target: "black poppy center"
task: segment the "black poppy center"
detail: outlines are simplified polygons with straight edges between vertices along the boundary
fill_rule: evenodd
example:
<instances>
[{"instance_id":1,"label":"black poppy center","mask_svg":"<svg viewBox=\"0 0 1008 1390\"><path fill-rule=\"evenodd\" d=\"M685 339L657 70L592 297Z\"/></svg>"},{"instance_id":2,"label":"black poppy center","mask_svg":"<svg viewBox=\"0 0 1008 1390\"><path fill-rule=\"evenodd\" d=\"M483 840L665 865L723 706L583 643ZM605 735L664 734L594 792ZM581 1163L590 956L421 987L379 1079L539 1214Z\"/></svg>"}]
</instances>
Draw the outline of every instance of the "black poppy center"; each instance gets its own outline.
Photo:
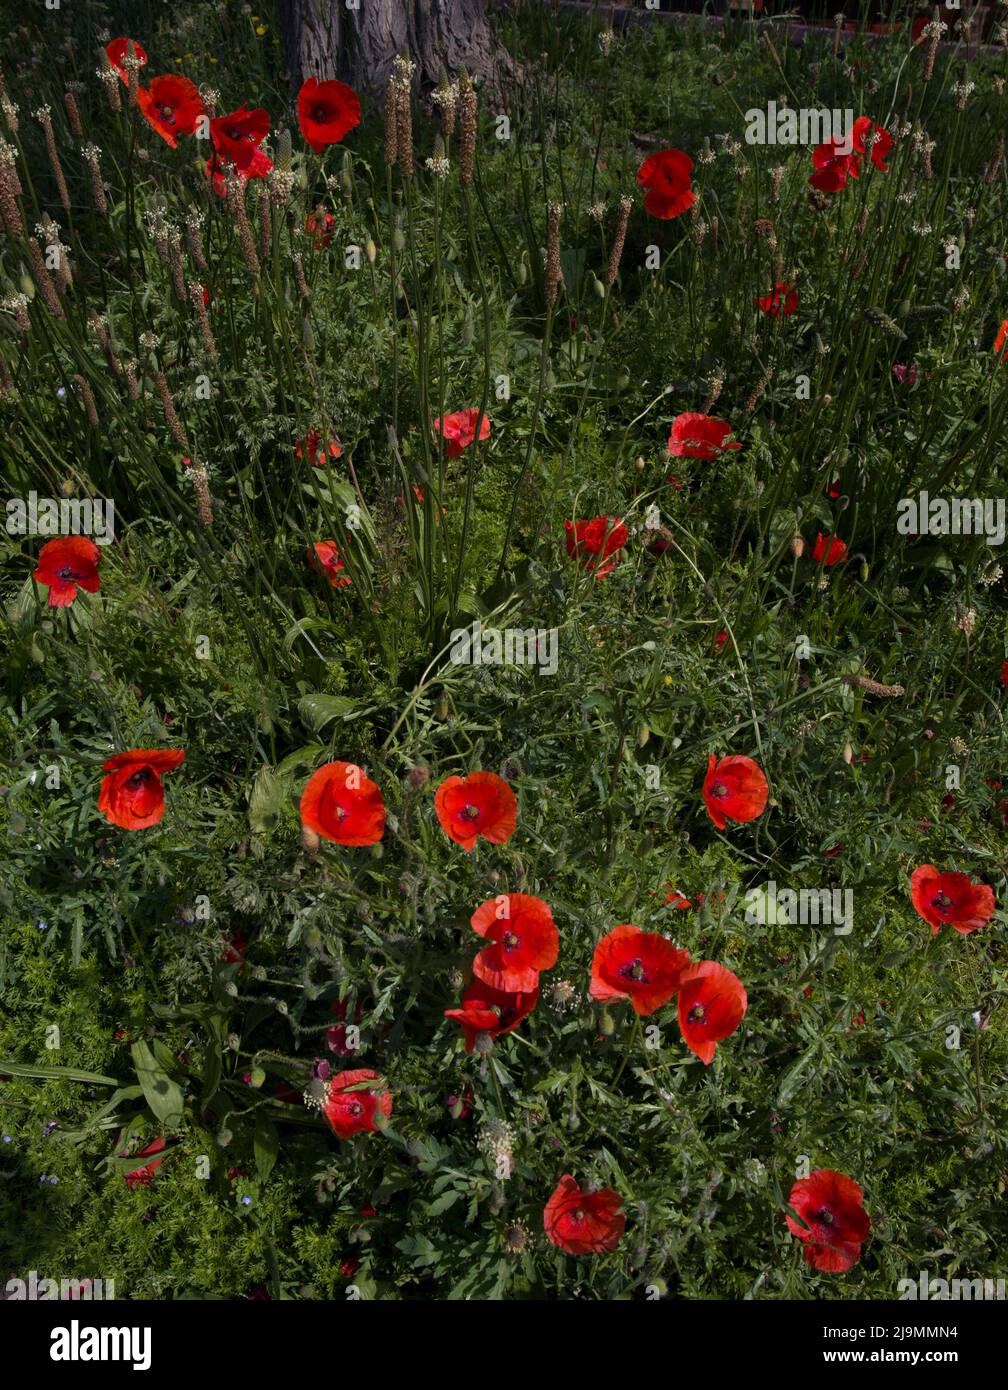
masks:
<instances>
[{"instance_id":1,"label":"black poppy center","mask_svg":"<svg viewBox=\"0 0 1008 1390\"><path fill-rule=\"evenodd\" d=\"M625 964L619 971L621 977L632 980L636 982L648 982L648 977L645 968L639 956L632 961Z\"/></svg>"},{"instance_id":2,"label":"black poppy center","mask_svg":"<svg viewBox=\"0 0 1008 1390\"><path fill-rule=\"evenodd\" d=\"M152 772L149 767L145 767L138 770L129 777L125 785L129 789L134 791L138 790L147 784L152 776Z\"/></svg>"}]
</instances>

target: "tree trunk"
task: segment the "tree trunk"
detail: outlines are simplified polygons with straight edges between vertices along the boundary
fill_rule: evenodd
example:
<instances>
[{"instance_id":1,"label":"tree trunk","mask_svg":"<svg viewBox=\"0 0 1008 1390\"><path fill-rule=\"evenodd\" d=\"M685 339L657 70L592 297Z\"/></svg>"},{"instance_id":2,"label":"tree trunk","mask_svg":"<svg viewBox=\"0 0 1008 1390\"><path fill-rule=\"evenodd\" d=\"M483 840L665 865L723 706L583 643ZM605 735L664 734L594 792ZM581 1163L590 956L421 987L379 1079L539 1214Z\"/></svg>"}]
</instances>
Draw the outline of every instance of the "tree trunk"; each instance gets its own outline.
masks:
<instances>
[{"instance_id":1,"label":"tree trunk","mask_svg":"<svg viewBox=\"0 0 1008 1390\"><path fill-rule=\"evenodd\" d=\"M444 72L453 77L463 68L491 91L500 91L502 78L512 71L510 56L496 46L486 12L488 0L358 0L351 6L344 0L279 0L280 23L288 70L295 90L306 77L340 78L362 93L375 93L387 84L395 57L406 50L417 66L416 78L422 89L436 85Z\"/></svg>"}]
</instances>

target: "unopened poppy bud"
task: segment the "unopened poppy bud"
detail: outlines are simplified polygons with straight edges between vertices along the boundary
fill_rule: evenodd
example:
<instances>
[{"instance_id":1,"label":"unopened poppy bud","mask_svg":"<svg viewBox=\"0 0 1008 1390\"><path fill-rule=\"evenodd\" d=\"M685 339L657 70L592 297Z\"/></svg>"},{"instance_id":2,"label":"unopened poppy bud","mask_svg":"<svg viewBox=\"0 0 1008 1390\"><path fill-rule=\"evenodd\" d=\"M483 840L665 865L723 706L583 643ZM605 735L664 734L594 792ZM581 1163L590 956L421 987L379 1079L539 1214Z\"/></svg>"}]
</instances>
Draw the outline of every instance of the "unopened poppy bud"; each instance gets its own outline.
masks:
<instances>
[{"instance_id":1,"label":"unopened poppy bud","mask_svg":"<svg viewBox=\"0 0 1008 1390\"><path fill-rule=\"evenodd\" d=\"M862 560L860 567L860 576L862 583L867 583L869 576L869 566L867 560Z\"/></svg>"},{"instance_id":2,"label":"unopened poppy bud","mask_svg":"<svg viewBox=\"0 0 1008 1390\"><path fill-rule=\"evenodd\" d=\"M450 711L447 699L442 697L438 702L435 711L435 717L441 722L445 722L449 719Z\"/></svg>"},{"instance_id":3,"label":"unopened poppy bud","mask_svg":"<svg viewBox=\"0 0 1008 1390\"><path fill-rule=\"evenodd\" d=\"M488 1055L492 1050L495 1042L489 1033L484 1031L478 1034L474 1043L474 1049L479 1055L484 1056Z\"/></svg>"},{"instance_id":4,"label":"unopened poppy bud","mask_svg":"<svg viewBox=\"0 0 1008 1390\"><path fill-rule=\"evenodd\" d=\"M33 638L30 648L30 657L33 664L41 666L44 662L44 653Z\"/></svg>"},{"instance_id":5,"label":"unopened poppy bud","mask_svg":"<svg viewBox=\"0 0 1008 1390\"><path fill-rule=\"evenodd\" d=\"M648 1281L648 1291L653 1291L660 1297L665 1297L668 1292L667 1282L660 1278L654 1278Z\"/></svg>"},{"instance_id":6,"label":"unopened poppy bud","mask_svg":"<svg viewBox=\"0 0 1008 1390\"><path fill-rule=\"evenodd\" d=\"M240 1046L240 1040L237 1034L232 1032L226 1036L225 1043L228 1049L237 1052Z\"/></svg>"},{"instance_id":7,"label":"unopened poppy bud","mask_svg":"<svg viewBox=\"0 0 1008 1390\"><path fill-rule=\"evenodd\" d=\"M60 492L62 497L67 498L73 497L77 491L75 482L71 479L66 479L61 485Z\"/></svg>"},{"instance_id":8,"label":"unopened poppy bud","mask_svg":"<svg viewBox=\"0 0 1008 1390\"><path fill-rule=\"evenodd\" d=\"M382 859L384 851L381 843L375 843L371 848L371 854L373 858Z\"/></svg>"},{"instance_id":9,"label":"unopened poppy bud","mask_svg":"<svg viewBox=\"0 0 1008 1390\"><path fill-rule=\"evenodd\" d=\"M307 825L303 825L301 834L302 844L304 848L309 855L315 855L319 850L321 839L317 832L312 829Z\"/></svg>"},{"instance_id":10,"label":"unopened poppy bud","mask_svg":"<svg viewBox=\"0 0 1008 1390\"><path fill-rule=\"evenodd\" d=\"M801 535L796 533L793 537L790 544L791 553L795 558L799 558L803 555L805 548L805 542Z\"/></svg>"},{"instance_id":11,"label":"unopened poppy bud","mask_svg":"<svg viewBox=\"0 0 1008 1390\"><path fill-rule=\"evenodd\" d=\"M601 1034L607 1037L612 1035L615 1030L615 1022L612 1015L608 1009L604 1009L600 1015L599 1020L599 1030Z\"/></svg>"},{"instance_id":12,"label":"unopened poppy bud","mask_svg":"<svg viewBox=\"0 0 1008 1390\"><path fill-rule=\"evenodd\" d=\"M605 299L606 289L604 284L591 272L591 287L594 293L601 299Z\"/></svg>"},{"instance_id":13,"label":"unopened poppy bud","mask_svg":"<svg viewBox=\"0 0 1008 1390\"><path fill-rule=\"evenodd\" d=\"M302 325L302 345L309 351L313 351L315 344L314 334L309 320L306 316Z\"/></svg>"},{"instance_id":14,"label":"unopened poppy bud","mask_svg":"<svg viewBox=\"0 0 1008 1390\"><path fill-rule=\"evenodd\" d=\"M639 728L637 738L638 747L642 748L646 746L650 738L650 728L646 723L642 723Z\"/></svg>"},{"instance_id":15,"label":"unopened poppy bud","mask_svg":"<svg viewBox=\"0 0 1008 1390\"><path fill-rule=\"evenodd\" d=\"M256 1089L260 1089L265 1082L266 1076L263 1068L255 1067L249 1075L249 1085Z\"/></svg>"},{"instance_id":16,"label":"unopened poppy bud","mask_svg":"<svg viewBox=\"0 0 1008 1390\"><path fill-rule=\"evenodd\" d=\"M642 455L635 460L635 467L637 471L643 471L646 467L646 462Z\"/></svg>"},{"instance_id":17,"label":"unopened poppy bud","mask_svg":"<svg viewBox=\"0 0 1008 1390\"><path fill-rule=\"evenodd\" d=\"M844 746L842 754L844 762L848 765L852 763L854 755L853 749L848 741Z\"/></svg>"},{"instance_id":18,"label":"unopened poppy bud","mask_svg":"<svg viewBox=\"0 0 1008 1390\"><path fill-rule=\"evenodd\" d=\"M406 239L401 226L397 223L393 231L393 246L397 252L401 252L405 249L406 243Z\"/></svg>"},{"instance_id":19,"label":"unopened poppy bud","mask_svg":"<svg viewBox=\"0 0 1008 1390\"><path fill-rule=\"evenodd\" d=\"M407 777L410 786L415 790L421 790L430 780L430 770L426 767L422 765L417 765L409 770Z\"/></svg>"},{"instance_id":20,"label":"unopened poppy bud","mask_svg":"<svg viewBox=\"0 0 1008 1390\"><path fill-rule=\"evenodd\" d=\"M374 266L377 256L377 249L373 240L369 236L364 245L365 253L370 264Z\"/></svg>"},{"instance_id":21,"label":"unopened poppy bud","mask_svg":"<svg viewBox=\"0 0 1008 1390\"><path fill-rule=\"evenodd\" d=\"M519 261L516 273L516 277L519 285L523 286L527 283L528 275L528 266L524 257Z\"/></svg>"}]
</instances>

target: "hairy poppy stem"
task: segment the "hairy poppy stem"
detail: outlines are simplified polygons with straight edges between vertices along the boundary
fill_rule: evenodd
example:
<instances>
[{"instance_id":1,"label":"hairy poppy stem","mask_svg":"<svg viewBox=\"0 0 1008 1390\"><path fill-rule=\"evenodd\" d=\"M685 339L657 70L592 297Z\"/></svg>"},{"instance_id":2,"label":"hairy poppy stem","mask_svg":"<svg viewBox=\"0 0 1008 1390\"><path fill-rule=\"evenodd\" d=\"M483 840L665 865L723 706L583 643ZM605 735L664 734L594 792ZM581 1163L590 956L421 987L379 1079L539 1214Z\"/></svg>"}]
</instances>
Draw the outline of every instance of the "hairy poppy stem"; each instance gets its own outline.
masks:
<instances>
[{"instance_id":1,"label":"hairy poppy stem","mask_svg":"<svg viewBox=\"0 0 1008 1390\"><path fill-rule=\"evenodd\" d=\"M640 1035L641 1029L640 1017L635 1010L633 1027L630 1038L625 1048L623 1057L619 1068L612 1084L613 1088L617 1086L622 1076L629 1058L635 1047Z\"/></svg>"}]
</instances>

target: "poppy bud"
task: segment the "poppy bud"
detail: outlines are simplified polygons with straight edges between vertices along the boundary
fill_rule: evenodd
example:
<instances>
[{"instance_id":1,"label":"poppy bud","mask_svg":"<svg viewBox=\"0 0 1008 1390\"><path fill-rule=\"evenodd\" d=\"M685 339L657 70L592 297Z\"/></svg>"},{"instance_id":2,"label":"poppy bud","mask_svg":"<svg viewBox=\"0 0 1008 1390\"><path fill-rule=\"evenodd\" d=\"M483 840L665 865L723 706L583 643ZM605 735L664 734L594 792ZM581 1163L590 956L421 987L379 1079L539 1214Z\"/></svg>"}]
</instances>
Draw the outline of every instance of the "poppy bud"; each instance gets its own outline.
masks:
<instances>
[{"instance_id":1,"label":"poppy bud","mask_svg":"<svg viewBox=\"0 0 1008 1390\"><path fill-rule=\"evenodd\" d=\"M306 316L303 321L301 337L303 346L309 351L313 351L315 344L314 334L308 317Z\"/></svg>"},{"instance_id":2,"label":"poppy bud","mask_svg":"<svg viewBox=\"0 0 1008 1390\"><path fill-rule=\"evenodd\" d=\"M844 746L842 755L845 762L848 765L852 763L854 755L852 747L848 741Z\"/></svg>"},{"instance_id":3,"label":"poppy bud","mask_svg":"<svg viewBox=\"0 0 1008 1390\"><path fill-rule=\"evenodd\" d=\"M591 287L595 294L601 299L605 299L606 289L603 284L592 271L591 276Z\"/></svg>"},{"instance_id":4,"label":"poppy bud","mask_svg":"<svg viewBox=\"0 0 1008 1390\"><path fill-rule=\"evenodd\" d=\"M430 780L430 771L426 766L418 765L409 770L407 777L410 786L415 790L421 790Z\"/></svg>"},{"instance_id":5,"label":"poppy bud","mask_svg":"<svg viewBox=\"0 0 1008 1390\"><path fill-rule=\"evenodd\" d=\"M612 1015L608 1009L604 1009L600 1015L599 1020L599 1030L601 1034L607 1037L612 1036L615 1030L615 1022Z\"/></svg>"},{"instance_id":6,"label":"poppy bud","mask_svg":"<svg viewBox=\"0 0 1008 1390\"><path fill-rule=\"evenodd\" d=\"M799 558L803 555L805 547L804 539L801 535L796 533L793 537L790 544L791 553L795 558Z\"/></svg>"},{"instance_id":7,"label":"poppy bud","mask_svg":"<svg viewBox=\"0 0 1008 1390\"><path fill-rule=\"evenodd\" d=\"M516 277L519 285L523 286L527 283L528 275L528 267L524 257L518 262Z\"/></svg>"},{"instance_id":8,"label":"poppy bud","mask_svg":"<svg viewBox=\"0 0 1008 1390\"><path fill-rule=\"evenodd\" d=\"M862 560L860 568L860 576L862 583L867 583L869 576L869 566L867 560Z\"/></svg>"},{"instance_id":9,"label":"poppy bud","mask_svg":"<svg viewBox=\"0 0 1008 1390\"><path fill-rule=\"evenodd\" d=\"M34 665L41 665L44 663L44 653L33 638L30 649L30 658Z\"/></svg>"},{"instance_id":10,"label":"poppy bud","mask_svg":"<svg viewBox=\"0 0 1008 1390\"><path fill-rule=\"evenodd\" d=\"M653 1289L657 1293L659 1297L663 1297L667 1295L668 1291L667 1283L661 1278L654 1278L648 1281L648 1286L649 1290Z\"/></svg>"},{"instance_id":11,"label":"poppy bud","mask_svg":"<svg viewBox=\"0 0 1008 1390\"><path fill-rule=\"evenodd\" d=\"M371 848L372 857L379 859L383 857L383 846L379 843L375 843Z\"/></svg>"},{"instance_id":12,"label":"poppy bud","mask_svg":"<svg viewBox=\"0 0 1008 1390\"><path fill-rule=\"evenodd\" d=\"M74 496L76 489L76 484L72 479L68 479L61 484L60 492L61 497L68 498Z\"/></svg>"},{"instance_id":13,"label":"poppy bud","mask_svg":"<svg viewBox=\"0 0 1008 1390\"><path fill-rule=\"evenodd\" d=\"M319 850L321 839L318 833L306 825L303 825L301 838L303 847L309 855L314 856Z\"/></svg>"},{"instance_id":14,"label":"poppy bud","mask_svg":"<svg viewBox=\"0 0 1008 1390\"><path fill-rule=\"evenodd\" d=\"M474 339L474 326L471 308L467 306L461 336L461 342L463 347L467 348L472 346Z\"/></svg>"},{"instance_id":15,"label":"poppy bud","mask_svg":"<svg viewBox=\"0 0 1008 1390\"><path fill-rule=\"evenodd\" d=\"M646 723L642 723L639 728L637 738L638 747L642 748L646 746L650 738L650 728Z\"/></svg>"},{"instance_id":16,"label":"poppy bud","mask_svg":"<svg viewBox=\"0 0 1008 1390\"><path fill-rule=\"evenodd\" d=\"M642 455L635 460L635 466L638 471L643 471L646 466L646 462Z\"/></svg>"},{"instance_id":17,"label":"poppy bud","mask_svg":"<svg viewBox=\"0 0 1008 1390\"><path fill-rule=\"evenodd\" d=\"M249 1078L249 1085L256 1089L260 1089L264 1083L266 1078L265 1072L262 1068L256 1067L251 1072Z\"/></svg>"},{"instance_id":18,"label":"poppy bud","mask_svg":"<svg viewBox=\"0 0 1008 1390\"><path fill-rule=\"evenodd\" d=\"M19 279L19 287L21 292L30 300L34 298L36 290L34 282L27 272L23 271Z\"/></svg>"},{"instance_id":19,"label":"poppy bud","mask_svg":"<svg viewBox=\"0 0 1008 1390\"><path fill-rule=\"evenodd\" d=\"M441 722L445 722L449 719L450 713L449 705L447 700L443 696L438 702L435 711L435 717Z\"/></svg>"},{"instance_id":20,"label":"poppy bud","mask_svg":"<svg viewBox=\"0 0 1008 1390\"><path fill-rule=\"evenodd\" d=\"M377 256L377 249L373 240L369 236L364 245L365 253L370 264L374 266Z\"/></svg>"},{"instance_id":21,"label":"poppy bud","mask_svg":"<svg viewBox=\"0 0 1008 1390\"><path fill-rule=\"evenodd\" d=\"M401 252L405 249L406 241L401 225L397 222L393 232L393 246L397 252Z\"/></svg>"},{"instance_id":22,"label":"poppy bud","mask_svg":"<svg viewBox=\"0 0 1008 1390\"><path fill-rule=\"evenodd\" d=\"M223 1148L228 1146L232 1142L233 1136L232 1132L224 1125L218 1132L217 1137L217 1142L219 1146Z\"/></svg>"}]
</instances>

